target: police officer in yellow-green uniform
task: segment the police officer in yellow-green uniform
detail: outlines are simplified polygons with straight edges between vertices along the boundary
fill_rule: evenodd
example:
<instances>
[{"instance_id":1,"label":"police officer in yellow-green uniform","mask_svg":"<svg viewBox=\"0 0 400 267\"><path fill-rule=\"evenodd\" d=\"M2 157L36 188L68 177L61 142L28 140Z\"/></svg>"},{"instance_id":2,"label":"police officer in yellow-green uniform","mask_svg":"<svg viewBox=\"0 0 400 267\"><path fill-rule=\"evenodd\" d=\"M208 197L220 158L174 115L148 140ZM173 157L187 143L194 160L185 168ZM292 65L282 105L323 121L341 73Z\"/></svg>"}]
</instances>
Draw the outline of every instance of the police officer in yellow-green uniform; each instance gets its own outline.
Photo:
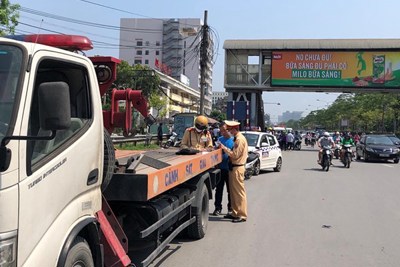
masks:
<instances>
[{"instance_id":1,"label":"police officer in yellow-green uniform","mask_svg":"<svg viewBox=\"0 0 400 267\"><path fill-rule=\"evenodd\" d=\"M200 150L208 149L209 150L213 148L212 137L208 129L208 121L207 117L201 115L196 117L194 123L194 127L187 128L184 133L181 143L181 148L190 148Z\"/></svg>"},{"instance_id":2,"label":"police officer in yellow-green uniform","mask_svg":"<svg viewBox=\"0 0 400 267\"><path fill-rule=\"evenodd\" d=\"M240 123L235 121L224 121L230 134L234 136L234 145L232 149L230 149L221 144L221 147L225 153L229 156L231 165L229 173L229 178L230 192L232 212L231 214L227 214L224 218L232 219L232 222L236 223L243 222L247 221L247 202L246 193L244 185L244 181L245 165L247 160L248 154L248 146L246 138L240 133L239 128Z\"/></svg>"}]
</instances>

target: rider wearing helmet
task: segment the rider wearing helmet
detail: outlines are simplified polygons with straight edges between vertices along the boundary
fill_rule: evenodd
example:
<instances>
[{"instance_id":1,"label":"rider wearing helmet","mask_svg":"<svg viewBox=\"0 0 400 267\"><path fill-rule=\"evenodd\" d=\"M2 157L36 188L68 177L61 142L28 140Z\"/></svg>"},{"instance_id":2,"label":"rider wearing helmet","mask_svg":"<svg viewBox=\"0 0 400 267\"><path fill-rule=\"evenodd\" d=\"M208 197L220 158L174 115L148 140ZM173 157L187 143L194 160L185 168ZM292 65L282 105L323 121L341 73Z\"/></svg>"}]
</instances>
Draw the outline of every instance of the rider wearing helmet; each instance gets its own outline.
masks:
<instances>
[{"instance_id":1,"label":"rider wearing helmet","mask_svg":"<svg viewBox=\"0 0 400 267\"><path fill-rule=\"evenodd\" d=\"M344 156L345 149L344 145L348 145L355 146L354 140L352 138L350 134L346 133L344 137L341 139L340 143L342 147L340 154L340 159L343 159L343 154Z\"/></svg>"},{"instance_id":2,"label":"rider wearing helmet","mask_svg":"<svg viewBox=\"0 0 400 267\"><path fill-rule=\"evenodd\" d=\"M340 133L338 131L336 132L335 133L332 138L333 138L333 139L335 143L336 144L340 143L341 139Z\"/></svg>"},{"instance_id":3,"label":"rider wearing helmet","mask_svg":"<svg viewBox=\"0 0 400 267\"><path fill-rule=\"evenodd\" d=\"M334 148L335 146L335 144L332 138L328 132L324 132L322 137L317 142L320 149L318 155L318 161L319 165L321 162L321 158L324 146L331 146L331 148Z\"/></svg>"},{"instance_id":4,"label":"rider wearing helmet","mask_svg":"<svg viewBox=\"0 0 400 267\"><path fill-rule=\"evenodd\" d=\"M194 121L194 127L186 128L181 144L181 148L189 148L201 150L206 149L212 149L213 146L212 141L212 137L208 129L208 121L207 117L201 115L196 117Z\"/></svg>"}]
</instances>

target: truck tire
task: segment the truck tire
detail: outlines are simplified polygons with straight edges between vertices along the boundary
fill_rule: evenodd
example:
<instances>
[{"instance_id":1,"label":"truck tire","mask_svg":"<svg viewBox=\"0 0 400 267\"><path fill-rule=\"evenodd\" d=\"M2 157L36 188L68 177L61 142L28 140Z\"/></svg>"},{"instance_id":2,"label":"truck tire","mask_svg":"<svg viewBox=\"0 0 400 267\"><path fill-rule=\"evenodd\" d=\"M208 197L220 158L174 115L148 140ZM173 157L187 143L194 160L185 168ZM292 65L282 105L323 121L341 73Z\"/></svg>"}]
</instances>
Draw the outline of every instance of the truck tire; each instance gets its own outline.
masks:
<instances>
[{"instance_id":1,"label":"truck tire","mask_svg":"<svg viewBox=\"0 0 400 267\"><path fill-rule=\"evenodd\" d=\"M104 192L111 180L114 171L115 161L115 153L113 144L110 136L106 129L105 131L104 129L104 153L103 174L103 180L101 185L101 189L103 193Z\"/></svg>"},{"instance_id":2,"label":"truck tire","mask_svg":"<svg viewBox=\"0 0 400 267\"><path fill-rule=\"evenodd\" d=\"M207 229L209 213L209 196L207 188L205 184L202 185L200 197L196 200L197 207L198 207L197 211L195 215L196 219L196 221L190 225L189 224L188 231L188 236L191 238L196 239L200 239L204 237Z\"/></svg>"},{"instance_id":3,"label":"truck tire","mask_svg":"<svg viewBox=\"0 0 400 267\"><path fill-rule=\"evenodd\" d=\"M94 267L94 263L91 251L89 246L86 240L81 237L77 236L71 246L71 249L69 250L66 258L65 267Z\"/></svg>"}]
</instances>

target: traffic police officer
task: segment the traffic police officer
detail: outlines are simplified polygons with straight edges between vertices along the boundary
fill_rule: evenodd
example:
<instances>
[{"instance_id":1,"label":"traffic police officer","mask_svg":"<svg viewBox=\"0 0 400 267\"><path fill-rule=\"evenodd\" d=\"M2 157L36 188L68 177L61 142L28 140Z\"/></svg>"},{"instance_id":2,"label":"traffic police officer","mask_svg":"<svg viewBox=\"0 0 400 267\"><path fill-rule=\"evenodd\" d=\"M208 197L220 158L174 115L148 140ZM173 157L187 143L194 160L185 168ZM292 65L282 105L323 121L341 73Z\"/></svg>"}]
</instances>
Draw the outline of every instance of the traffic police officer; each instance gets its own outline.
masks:
<instances>
[{"instance_id":1,"label":"traffic police officer","mask_svg":"<svg viewBox=\"0 0 400 267\"><path fill-rule=\"evenodd\" d=\"M225 146L221 144L221 148L229 155L231 165L229 173L229 182L232 212L231 214L228 214L224 217L231 219L233 223L245 222L247 219L247 204L246 193L244 185L244 180L245 166L248 155L248 146L246 138L240 133L239 128L240 123L236 121L224 121L230 134L234 136L234 145L232 149L230 149Z\"/></svg>"},{"instance_id":2,"label":"traffic police officer","mask_svg":"<svg viewBox=\"0 0 400 267\"><path fill-rule=\"evenodd\" d=\"M213 148L212 138L210 133L208 130L208 121L207 117L201 115L196 117L194 123L194 127L187 128L184 133L181 144L181 148L190 148L200 150L208 149L209 150Z\"/></svg>"}]
</instances>

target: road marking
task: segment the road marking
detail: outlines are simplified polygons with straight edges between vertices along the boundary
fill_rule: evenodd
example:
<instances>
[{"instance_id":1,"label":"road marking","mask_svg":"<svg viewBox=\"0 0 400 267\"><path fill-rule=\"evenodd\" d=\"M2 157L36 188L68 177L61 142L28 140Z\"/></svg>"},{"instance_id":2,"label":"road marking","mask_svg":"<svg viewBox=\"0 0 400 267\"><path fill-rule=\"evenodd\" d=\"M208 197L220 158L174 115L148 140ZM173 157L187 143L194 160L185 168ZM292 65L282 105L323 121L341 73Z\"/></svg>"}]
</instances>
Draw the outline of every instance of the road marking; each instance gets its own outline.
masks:
<instances>
[{"instance_id":1,"label":"road marking","mask_svg":"<svg viewBox=\"0 0 400 267\"><path fill-rule=\"evenodd\" d=\"M381 164L384 166L391 168L395 167L394 166L386 164Z\"/></svg>"}]
</instances>

